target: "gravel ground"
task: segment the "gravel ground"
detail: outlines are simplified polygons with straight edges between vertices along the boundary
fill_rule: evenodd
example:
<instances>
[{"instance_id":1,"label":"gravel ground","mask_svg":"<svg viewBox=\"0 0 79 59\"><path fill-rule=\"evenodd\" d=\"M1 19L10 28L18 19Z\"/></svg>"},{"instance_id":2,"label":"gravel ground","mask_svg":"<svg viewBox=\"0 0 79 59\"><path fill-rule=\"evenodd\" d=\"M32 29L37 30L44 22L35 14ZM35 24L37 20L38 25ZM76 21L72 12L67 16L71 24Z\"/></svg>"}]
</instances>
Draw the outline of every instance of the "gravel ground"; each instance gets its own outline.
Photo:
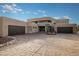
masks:
<instances>
[{"instance_id":1,"label":"gravel ground","mask_svg":"<svg viewBox=\"0 0 79 59\"><path fill-rule=\"evenodd\" d=\"M79 56L79 34L63 34L51 35L47 35L43 33L38 33L40 34L31 34L23 35L19 35L13 36L16 38L16 42L14 44L10 45L0 48L0 55L3 56Z\"/></svg>"},{"instance_id":2,"label":"gravel ground","mask_svg":"<svg viewBox=\"0 0 79 59\"><path fill-rule=\"evenodd\" d=\"M12 37L3 37L1 38L0 39L0 44L3 44L15 39L11 38Z\"/></svg>"}]
</instances>

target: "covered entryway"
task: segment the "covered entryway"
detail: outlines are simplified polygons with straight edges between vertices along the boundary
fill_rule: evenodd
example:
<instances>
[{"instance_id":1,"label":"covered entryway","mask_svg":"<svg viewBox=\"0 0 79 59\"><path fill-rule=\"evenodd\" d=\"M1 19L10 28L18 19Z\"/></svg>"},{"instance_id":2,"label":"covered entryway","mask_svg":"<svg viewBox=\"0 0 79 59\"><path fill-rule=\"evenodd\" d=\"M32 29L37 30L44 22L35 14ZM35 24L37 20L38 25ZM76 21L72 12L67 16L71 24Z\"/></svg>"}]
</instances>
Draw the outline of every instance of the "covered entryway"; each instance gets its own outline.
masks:
<instances>
[{"instance_id":1,"label":"covered entryway","mask_svg":"<svg viewBox=\"0 0 79 59\"><path fill-rule=\"evenodd\" d=\"M38 26L39 30L40 31L45 32L45 26Z\"/></svg>"},{"instance_id":2,"label":"covered entryway","mask_svg":"<svg viewBox=\"0 0 79 59\"><path fill-rule=\"evenodd\" d=\"M73 27L57 27L57 33L73 33Z\"/></svg>"},{"instance_id":3,"label":"covered entryway","mask_svg":"<svg viewBox=\"0 0 79 59\"><path fill-rule=\"evenodd\" d=\"M11 35L16 35L25 34L25 26L20 26L8 25L8 33L9 37Z\"/></svg>"}]
</instances>

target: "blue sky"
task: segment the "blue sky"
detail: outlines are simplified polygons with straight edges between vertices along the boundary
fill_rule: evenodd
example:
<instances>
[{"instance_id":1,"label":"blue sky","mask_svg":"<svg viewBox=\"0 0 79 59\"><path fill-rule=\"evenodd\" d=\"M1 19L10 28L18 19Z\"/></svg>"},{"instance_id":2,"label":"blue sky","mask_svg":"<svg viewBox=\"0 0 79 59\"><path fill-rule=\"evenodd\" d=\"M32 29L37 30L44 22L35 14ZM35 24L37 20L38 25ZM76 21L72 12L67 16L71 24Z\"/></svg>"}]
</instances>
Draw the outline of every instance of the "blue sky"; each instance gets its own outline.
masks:
<instances>
[{"instance_id":1,"label":"blue sky","mask_svg":"<svg viewBox=\"0 0 79 59\"><path fill-rule=\"evenodd\" d=\"M70 23L75 23L79 24L79 4L75 4L69 3L71 4L63 3L64 4L60 3L59 4L57 3L58 4L54 3L42 3L44 4L40 3L23 3L25 4L21 3L15 4L14 3L10 4L11 3L7 4L2 4L4 3L0 4L0 16L6 16L12 18L14 18L20 20L26 21L28 19L32 18L47 17L53 17L57 19L65 17L65 18L69 18L70 19Z\"/></svg>"}]
</instances>

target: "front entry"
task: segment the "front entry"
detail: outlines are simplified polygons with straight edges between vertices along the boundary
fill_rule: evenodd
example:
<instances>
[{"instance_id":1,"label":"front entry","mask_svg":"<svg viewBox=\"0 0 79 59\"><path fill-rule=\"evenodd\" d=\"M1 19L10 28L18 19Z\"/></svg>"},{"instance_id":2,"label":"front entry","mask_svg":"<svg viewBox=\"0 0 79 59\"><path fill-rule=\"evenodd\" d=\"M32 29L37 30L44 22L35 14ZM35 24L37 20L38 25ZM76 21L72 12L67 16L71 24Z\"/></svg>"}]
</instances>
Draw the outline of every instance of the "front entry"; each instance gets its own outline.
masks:
<instances>
[{"instance_id":1,"label":"front entry","mask_svg":"<svg viewBox=\"0 0 79 59\"><path fill-rule=\"evenodd\" d=\"M45 32L45 26L38 26L39 30L39 32Z\"/></svg>"}]
</instances>

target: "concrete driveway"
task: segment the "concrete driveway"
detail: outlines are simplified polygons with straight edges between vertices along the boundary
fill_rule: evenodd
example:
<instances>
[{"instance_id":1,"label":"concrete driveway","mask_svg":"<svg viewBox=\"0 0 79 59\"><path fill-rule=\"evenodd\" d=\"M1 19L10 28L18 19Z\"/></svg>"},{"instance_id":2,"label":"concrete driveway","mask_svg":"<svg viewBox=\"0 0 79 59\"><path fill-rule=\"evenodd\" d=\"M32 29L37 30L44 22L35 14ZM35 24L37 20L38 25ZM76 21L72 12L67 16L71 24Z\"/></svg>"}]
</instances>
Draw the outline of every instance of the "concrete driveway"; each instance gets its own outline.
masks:
<instances>
[{"instance_id":1,"label":"concrete driveway","mask_svg":"<svg viewBox=\"0 0 79 59\"><path fill-rule=\"evenodd\" d=\"M59 56L67 55L65 56L69 55L67 56L72 55L77 56L78 55L79 57L79 34L63 34L51 35L47 35L43 33L38 33L40 34L34 34L20 35L13 36L16 37L16 42L14 44L6 46L2 48L0 48L0 55L7 56L56 56L54 55Z\"/></svg>"}]
</instances>

